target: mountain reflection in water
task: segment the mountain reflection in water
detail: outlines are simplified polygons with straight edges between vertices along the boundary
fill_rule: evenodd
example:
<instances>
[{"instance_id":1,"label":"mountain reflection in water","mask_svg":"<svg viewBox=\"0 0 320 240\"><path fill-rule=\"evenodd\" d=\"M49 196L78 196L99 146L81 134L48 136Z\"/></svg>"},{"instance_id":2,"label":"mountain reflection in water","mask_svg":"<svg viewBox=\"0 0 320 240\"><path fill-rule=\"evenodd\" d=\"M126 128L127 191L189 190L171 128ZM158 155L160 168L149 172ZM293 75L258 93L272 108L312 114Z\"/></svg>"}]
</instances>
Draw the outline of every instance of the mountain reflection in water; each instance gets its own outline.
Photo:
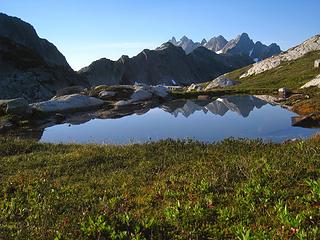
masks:
<instances>
[{"instance_id":1,"label":"mountain reflection in water","mask_svg":"<svg viewBox=\"0 0 320 240\"><path fill-rule=\"evenodd\" d=\"M255 107L259 109L268 103L253 96L230 96L228 97L221 97L214 101L189 100L177 100L166 103L161 106L162 109L172 114L176 117L181 113L183 116L188 117L195 113L197 111L202 111L205 113L211 112L213 114L217 115L224 116L229 110L237 113L243 117L248 117L250 113Z\"/></svg>"},{"instance_id":2,"label":"mountain reflection in water","mask_svg":"<svg viewBox=\"0 0 320 240\"><path fill-rule=\"evenodd\" d=\"M237 138L247 138L254 139L259 138L269 141L280 142L290 138L305 138L316 133L317 129L306 129L291 126L291 119L295 114L278 106L274 106L253 96L229 96L219 98L215 100L175 100L166 102L162 104L155 102L146 103L143 108L140 106L134 106L122 108L115 110L106 110L102 109L94 112L80 113L69 115L64 123L57 125L53 122L49 122L35 128L30 129L29 133L31 137L42 142L63 143L100 143L117 144L140 143L165 139L192 139L207 142L212 142L221 140L232 137ZM25 138L27 134L23 133Z\"/></svg>"}]
</instances>

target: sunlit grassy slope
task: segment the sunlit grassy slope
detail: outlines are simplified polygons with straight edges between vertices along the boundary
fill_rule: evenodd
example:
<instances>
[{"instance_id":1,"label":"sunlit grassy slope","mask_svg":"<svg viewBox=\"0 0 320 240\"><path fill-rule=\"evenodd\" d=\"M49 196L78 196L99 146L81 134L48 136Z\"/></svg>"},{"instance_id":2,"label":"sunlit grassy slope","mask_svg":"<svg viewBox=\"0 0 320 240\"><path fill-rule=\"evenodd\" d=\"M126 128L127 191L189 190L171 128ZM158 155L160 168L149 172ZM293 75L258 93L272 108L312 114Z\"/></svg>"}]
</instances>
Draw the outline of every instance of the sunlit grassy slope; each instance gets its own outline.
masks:
<instances>
[{"instance_id":1,"label":"sunlit grassy slope","mask_svg":"<svg viewBox=\"0 0 320 240\"><path fill-rule=\"evenodd\" d=\"M271 70L266 71L262 73L248 77L240 79L240 76L248 70L250 66L237 70L227 74L229 78L241 81L241 84L233 88L240 89L273 89L275 90L282 87L285 87L293 89L298 89L319 74L320 74L320 70L315 68L314 67L314 61L320 58L320 51L314 51L316 52L311 52L300 58L294 61L284 62L279 66Z\"/></svg>"}]
</instances>

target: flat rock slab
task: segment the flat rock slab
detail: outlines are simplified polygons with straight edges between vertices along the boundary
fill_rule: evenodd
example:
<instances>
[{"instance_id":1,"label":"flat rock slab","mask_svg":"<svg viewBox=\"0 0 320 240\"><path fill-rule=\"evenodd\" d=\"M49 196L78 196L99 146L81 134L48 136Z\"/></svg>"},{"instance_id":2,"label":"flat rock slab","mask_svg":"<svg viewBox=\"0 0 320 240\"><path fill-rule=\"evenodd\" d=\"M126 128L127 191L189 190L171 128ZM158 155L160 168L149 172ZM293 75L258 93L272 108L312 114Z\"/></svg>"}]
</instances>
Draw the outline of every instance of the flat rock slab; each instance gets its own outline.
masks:
<instances>
[{"instance_id":1,"label":"flat rock slab","mask_svg":"<svg viewBox=\"0 0 320 240\"><path fill-rule=\"evenodd\" d=\"M148 91L150 90L143 87L141 88L136 90L131 96L132 101L134 102L147 100L151 99L153 95L151 91Z\"/></svg>"},{"instance_id":2,"label":"flat rock slab","mask_svg":"<svg viewBox=\"0 0 320 240\"><path fill-rule=\"evenodd\" d=\"M69 95L58 97L58 98L47 101L31 104L32 108L42 112L48 113L69 112L75 112L94 108L98 108L104 104L104 101L96 98L78 94L72 94L74 95Z\"/></svg>"}]
</instances>

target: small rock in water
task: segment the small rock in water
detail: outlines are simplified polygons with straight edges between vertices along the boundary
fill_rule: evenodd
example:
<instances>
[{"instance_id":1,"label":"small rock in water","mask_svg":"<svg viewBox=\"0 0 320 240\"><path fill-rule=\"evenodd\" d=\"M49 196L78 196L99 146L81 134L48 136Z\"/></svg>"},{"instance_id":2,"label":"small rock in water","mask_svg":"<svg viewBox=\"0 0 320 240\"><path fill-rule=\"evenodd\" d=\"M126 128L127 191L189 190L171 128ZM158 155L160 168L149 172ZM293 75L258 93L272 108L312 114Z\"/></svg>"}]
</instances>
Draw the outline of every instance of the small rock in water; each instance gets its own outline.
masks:
<instances>
[{"instance_id":1,"label":"small rock in water","mask_svg":"<svg viewBox=\"0 0 320 240\"><path fill-rule=\"evenodd\" d=\"M211 98L207 95L199 95L198 98L198 100L208 100Z\"/></svg>"}]
</instances>

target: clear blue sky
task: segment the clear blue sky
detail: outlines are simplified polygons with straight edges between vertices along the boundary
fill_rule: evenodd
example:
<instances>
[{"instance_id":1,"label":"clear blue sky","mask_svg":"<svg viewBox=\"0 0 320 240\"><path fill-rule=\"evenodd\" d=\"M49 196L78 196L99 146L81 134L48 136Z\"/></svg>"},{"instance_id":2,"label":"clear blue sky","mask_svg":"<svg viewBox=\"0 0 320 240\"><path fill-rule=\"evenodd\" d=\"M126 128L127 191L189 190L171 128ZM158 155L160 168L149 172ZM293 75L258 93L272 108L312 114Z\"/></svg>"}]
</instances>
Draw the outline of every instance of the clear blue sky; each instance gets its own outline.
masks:
<instances>
[{"instance_id":1,"label":"clear blue sky","mask_svg":"<svg viewBox=\"0 0 320 240\"><path fill-rule=\"evenodd\" d=\"M285 50L320 32L320 0L270 0L266 1L254 0L230 0L226 1L204 0L190 1L182 0L77 0L0 0L0 11L10 15L17 16L33 25L40 36L54 43L65 56L74 69L79 69L102 57L117 59L123 54L133 56L145 48L154 48L174 36L179 38L185 35L197 41L217 35L224 35L228 40L243 32L247 32L254 41L259 40L267 44L276 42Z\"/></svg>"}]
</instances>

